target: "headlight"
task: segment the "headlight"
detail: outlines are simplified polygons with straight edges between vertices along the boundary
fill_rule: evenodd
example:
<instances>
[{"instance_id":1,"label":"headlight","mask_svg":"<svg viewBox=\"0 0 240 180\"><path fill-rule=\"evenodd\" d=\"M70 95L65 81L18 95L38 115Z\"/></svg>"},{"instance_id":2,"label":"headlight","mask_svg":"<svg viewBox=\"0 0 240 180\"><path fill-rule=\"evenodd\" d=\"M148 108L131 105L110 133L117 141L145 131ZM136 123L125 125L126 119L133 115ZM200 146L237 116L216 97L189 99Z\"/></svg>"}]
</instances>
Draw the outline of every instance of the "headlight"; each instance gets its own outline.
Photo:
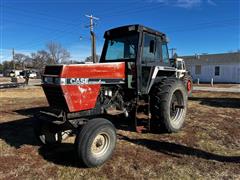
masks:
<instances>
[{"instance_id":1,"label":"headlight","mask_svg":"<svg viewBox=\"0 0 240 180\"><path fill-rule=\"evenodd\" d=\"M65 83L65 79L64 78L50 77L43 77L42 81L43 81L44 84L51 84L60 85L64 85Z\"/></svg>"},{"instance_id":2,"label":"headlight","mask_svg":"<svg viewBox=\"0 0 240 180\"><path fill-rule=\"evenodd\" d=\"M63 78L55 78L54 80L54 84L61 85L65 85L65 79Z\"/></svg>"},{"instance_id":3,"label":"headlight","mask_svg":"<svg viewBox=\"0 0 240 180\"><path fill-rule=\"evenodd\" d=\"M53 78L51 77L44 77L44 83L52 84L53 82Z\"/></svg>"}]
</instances>

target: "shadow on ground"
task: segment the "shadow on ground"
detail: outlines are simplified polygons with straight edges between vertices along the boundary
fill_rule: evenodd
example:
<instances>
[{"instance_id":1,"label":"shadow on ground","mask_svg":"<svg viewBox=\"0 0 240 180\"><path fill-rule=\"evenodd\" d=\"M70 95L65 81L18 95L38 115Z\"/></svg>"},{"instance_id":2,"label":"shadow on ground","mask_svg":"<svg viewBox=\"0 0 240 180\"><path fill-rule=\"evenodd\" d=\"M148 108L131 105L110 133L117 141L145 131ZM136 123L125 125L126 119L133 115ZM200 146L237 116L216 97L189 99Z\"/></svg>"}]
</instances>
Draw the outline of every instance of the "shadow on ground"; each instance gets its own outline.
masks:
<instances>
[{"instance_id":1,"label":"shadow on ground","mask_svg":"<svg viewBox=\"0 0 240 180\"><path fill-rule=\"evenodd\" d=\"M23 145L32 145L34 146L39 145L36 138L35 138L33 130L33 118L27 118L25 119L18 120L14 121L6 122L0 124L0 139L4 140L5 142L11 146L16 148L20 148Z\"/></svg>"},{"instance_id":2,"label":"shadow on ground","mask_svg":"<svg viewBox=\"0 0 240 180\"><path fill-rule=\"evenodd\" d=\"M28 117L32 117L41 111L47 109L47 107L45 106L41 107L39 107L24 109L16 110L15 112L21 115L28 116Z\"/></svg>"},{"instance_id":3,"label":"shadow on ground","mask_svg":"<svg viewBox=\"0 0 240 180\"><path fill-rule=\"evenodd\" d=\"M0 139L2 139L8 144L16 148L20 148L23 145L31 145L35 146L39 144L34 134L33 127L34 120L34 115L38 113L41 110L45 108L46 107L36 107L38 108L23 109L15 111L17 113L21 115L27 116L28 117L23 119L1 123L0 124Z\"/></svg>"},{"instance_id":4,"label":"shadow on ground","mask_svg":"<svg viewBox=\"0 0 240 180\"><path fill-rule=\"evenodd\" d=\"M151 150L176 157L180 157L181 155L194 156L198 158L206 159L207 160L212 160L216 161L223 162L240 163L240 156L224 156L212 153L202 150L190 147L189 147L179 144L162 141L158 141L149 139L131 139L125 136L121 135L120 134L120 138L129 142L146 147Z\"/></svg>"},{"instance_id":5,"label":"shadow on ground","mask_svg":"<svg viewBox=\"0 0 240 180\"><path fill-rule=\"evenodd\" d=\"M240 99L238 98L219 98L203 97L204 98L200 97L189 97L189 100L195 101L199 101L201 105L213 106L214 107L231 108L240 108Z\"/></svg>"}]
</instances>

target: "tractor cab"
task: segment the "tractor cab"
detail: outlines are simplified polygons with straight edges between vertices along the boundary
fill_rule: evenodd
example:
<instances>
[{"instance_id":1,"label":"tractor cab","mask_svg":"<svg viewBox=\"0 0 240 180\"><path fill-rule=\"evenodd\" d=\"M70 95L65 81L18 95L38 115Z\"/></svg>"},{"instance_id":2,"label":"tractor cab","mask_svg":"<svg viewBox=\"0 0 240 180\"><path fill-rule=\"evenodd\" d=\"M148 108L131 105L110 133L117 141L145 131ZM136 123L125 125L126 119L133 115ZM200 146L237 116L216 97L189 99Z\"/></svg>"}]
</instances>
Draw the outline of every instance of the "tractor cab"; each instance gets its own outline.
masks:
<instances>
[{"instance_id":1,"label":"tractor cab","mask_svg":"<svg viewBox=\"0 0 240 180\"><path fill-rule=\"evenodd\" d=\"M101 63L112 62L125 62L126 78L126 82L127 88L132 89L137 89L139 94L147 94L150 90L151 85L153 84L152 79L153 76L168 76L175 73L175 68L171 67L169 59L167 43L166 36L165 34L151 29L140 25L131 25L117 28L106 31L104 37L105 41L102 53L100 60Z\"/></svg>"}]
</instances>

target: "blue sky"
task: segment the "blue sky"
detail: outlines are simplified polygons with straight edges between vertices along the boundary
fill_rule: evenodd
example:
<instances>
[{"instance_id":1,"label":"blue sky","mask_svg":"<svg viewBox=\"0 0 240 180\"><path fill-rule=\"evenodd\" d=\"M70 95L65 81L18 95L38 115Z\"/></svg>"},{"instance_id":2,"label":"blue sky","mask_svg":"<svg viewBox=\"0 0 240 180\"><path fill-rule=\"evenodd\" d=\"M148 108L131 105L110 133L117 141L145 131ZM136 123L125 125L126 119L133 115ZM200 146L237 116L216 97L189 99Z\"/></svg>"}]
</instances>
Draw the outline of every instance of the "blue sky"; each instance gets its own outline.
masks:
<instances>
[{"instance_id":1,"label":"blue sky","mask_svg":"<svg viewBox=\"0 0 240 180\"><path fill-rule=\"evenodd\" d=\"M106 29L129 24L142 24L166 33L170 41L169 48L177 48L178 55L188 55L198 53L217 53L235 51L240 48L240 0L123 0L119 1L109 0L0 0L0 29L1 33L0 48L0 62L11 59L11 49L15 48L16 53L24 53L28 54L45 48L47 42L54 41L61 43L71 54L71 58L75 60L82 60L91 53L89 31L85 26L89 24L89 20L83 15L92 14L100 18L97 23L94 29L97 36L97 53L101 54L103 42L103 34Z\"/></svg>"}]
</instances>

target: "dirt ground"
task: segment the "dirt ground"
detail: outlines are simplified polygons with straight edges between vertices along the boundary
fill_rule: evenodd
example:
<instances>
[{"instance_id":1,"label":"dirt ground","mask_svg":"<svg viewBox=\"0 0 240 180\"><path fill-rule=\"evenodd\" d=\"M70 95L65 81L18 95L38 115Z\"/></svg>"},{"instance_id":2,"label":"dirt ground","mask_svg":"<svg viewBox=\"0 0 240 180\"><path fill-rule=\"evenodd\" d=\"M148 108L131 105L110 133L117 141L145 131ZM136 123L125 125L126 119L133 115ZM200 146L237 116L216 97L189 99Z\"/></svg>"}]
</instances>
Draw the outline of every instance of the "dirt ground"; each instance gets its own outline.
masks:
<instances>
[{"instance_id":1,"label":"dirt ground","mask_svg":"<svg viewBox=\"0 0 240 180\"><path fill-rule=\"evenodd\" d=\"M100 167L89 169L81 167L77 161L71 140L53 148L46 148L40 147L33 133L32 122L33 124L33 115L43 107L48 105L40 87L27 88L0 90L0 179L78 179L82 178L87 179L158 179L240 179L240 135L239 131L240 127L240 94L228 93L224 93L194 92L189 101L188 113L184 128L179 133L171 134L162 133L158 134L147 133L141 134L124 130L118 130L118 140L116 148L112 158L106 163Z\"/></svg>"}]
</instances>

